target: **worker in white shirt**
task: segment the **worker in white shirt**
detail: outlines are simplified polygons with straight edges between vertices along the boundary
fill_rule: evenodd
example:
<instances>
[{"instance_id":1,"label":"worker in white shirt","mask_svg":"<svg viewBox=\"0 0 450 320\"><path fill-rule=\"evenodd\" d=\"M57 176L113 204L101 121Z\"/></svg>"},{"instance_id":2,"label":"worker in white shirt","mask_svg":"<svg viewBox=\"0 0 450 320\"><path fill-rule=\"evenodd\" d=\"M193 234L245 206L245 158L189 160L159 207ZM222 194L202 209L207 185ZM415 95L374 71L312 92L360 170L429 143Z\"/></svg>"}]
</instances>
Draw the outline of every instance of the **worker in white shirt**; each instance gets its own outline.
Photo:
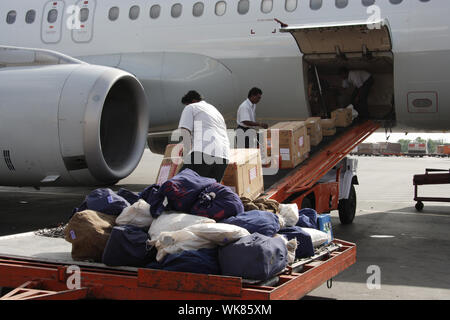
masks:
<instances>
[{"instance_id":1,"label":"worker in white shirt","mask_svg":"<svg viewBox=\"0 0 450 320\"><path fill-rule=\"evenodd\" d=\"M236 132L237 142L237 147L240 148L244 147L247 148L258 148L257 128L261 128L268 129L268 124L256 121L256 104L261 100L262 94L262 90L255 87L250 90L248 94L248 98L239 106L237 113L237 128Z\"/></svg>"},{"instance_id":2,"label":"worker in white shirt","mask_svg":"<svg viewBox=\"0 0 450 320\"><path fill-rule=\"evenodd\" d=\"M204 101L200 94L195 91L190 91L182 98L182 102L185 106L180 119L179 128L183 130L184 158L184 164L181 170L188 168L198 173L200 176L214 178L217 182L221 182L229 161L230 147L225 121L221 113L212 105ZM186 151L186 144L188 149Z\"/></svg>"},{"instance_id":3,"label":"worker in white shirt","mask_svg":"<svg viewBox=\"0 0 450 320\"><path fill-rule=\"evenodd\" d=\"M349 71L346 67L341 68L339 73L343 80L343 87L345 88L351 85L355 87L355 91L353 93L351 101L355 108L358 112L361 119L366 119L369 117L368 106L368 98L371 89L374 83L374 79L372 75L368 72L364 70L353 70Z\"/></svg>"}]
</instances>

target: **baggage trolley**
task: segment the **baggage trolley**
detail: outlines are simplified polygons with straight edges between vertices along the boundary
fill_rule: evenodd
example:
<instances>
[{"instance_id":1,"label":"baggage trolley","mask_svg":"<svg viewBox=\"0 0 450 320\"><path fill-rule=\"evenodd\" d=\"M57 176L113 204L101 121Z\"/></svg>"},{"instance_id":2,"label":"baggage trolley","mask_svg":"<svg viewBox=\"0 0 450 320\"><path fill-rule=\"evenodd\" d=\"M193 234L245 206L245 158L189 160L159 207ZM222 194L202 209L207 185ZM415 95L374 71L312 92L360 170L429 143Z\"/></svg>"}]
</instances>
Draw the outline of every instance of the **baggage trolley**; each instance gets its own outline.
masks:
<instances>
[{"instance_id":1,"label":"baggage trolley","mask_svg":"<svg viewBox=\"0 0 450 320\"><path fill-rule=\"evenodd\" d=\"M427 201L430 202L450 202L450 198L440 197L418 197L418 185L429 185L450 184L450 170L442 169L426 169L425 174L414 175L413 181L414 189L414 201L417 201L415 207L417 211L423 210L424 206L423 202Z\"/></svg>"}]
</instances>

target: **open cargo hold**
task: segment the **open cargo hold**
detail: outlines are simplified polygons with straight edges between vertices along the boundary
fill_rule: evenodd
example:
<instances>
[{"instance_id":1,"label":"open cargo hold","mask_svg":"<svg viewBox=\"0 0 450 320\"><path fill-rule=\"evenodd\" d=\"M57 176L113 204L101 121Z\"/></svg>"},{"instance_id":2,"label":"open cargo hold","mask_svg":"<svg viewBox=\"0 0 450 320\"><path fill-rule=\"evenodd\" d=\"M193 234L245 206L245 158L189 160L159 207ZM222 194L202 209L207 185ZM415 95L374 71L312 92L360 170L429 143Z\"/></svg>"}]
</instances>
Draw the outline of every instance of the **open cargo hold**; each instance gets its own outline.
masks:
<instances>
[{"instance_id":1,"label":"open cargo hold","mask_svg":"<svg viewBox=\"0 0 450 320\"><path fill-rule=\"evenodd\" d=\"M335 25L331 24L325 25L289 26L281 28L280 32L288 32L292 34L303 54L303 70L306 95L309 99L309 104L313 115L330 117L330 113L339 108L344 108L352 103L351 98L354 88L350 87L345 90L342 86L343 80L339 74L339 70L344 66L349 70L364 70L372 74L374 83L368 98L368 110L370 118L376 120L395 120L394 103L394 61L389 26L385 20L371 23L364 22Z\"/></svg>"},{"instance_id":2,"label":"open cargo hold","mask_svg":"<svg viewBox=\"0 0 450 320\"><path fill-rule=\"evenodd\" d=\"M153 269L129 267L108 267L103 264L74 261L70 254L70 243L62 239L43 237L34 233L0 237L0 286L12 288L16 288L3 298L8 299L75 299L90 298L113 299L237 299L245 300L250 299L299 299L356 262L356 245L351 243L336 239L324 247L318 249L313 257L300 259L266 282L259 282L242 278L217 275L167 271ZM378 124L369 121L341 130L333 139L327 137L321 147L315 150L310 158L296 168L280 170L277 175L265 180L265 197L286 203L301 203L304 198L316 192L317 198L315 206L318 213L337 208L337 201L333 200L331 209L327 191L334 189L335 195L337 183L317 183L325 175L370 134L379 128ZM68 289L67 284L73 272L72 265L78 265L82 276L79 288ZM320 194L325 195L326 201L321 202Z\"/></svg>"}]
</instances>

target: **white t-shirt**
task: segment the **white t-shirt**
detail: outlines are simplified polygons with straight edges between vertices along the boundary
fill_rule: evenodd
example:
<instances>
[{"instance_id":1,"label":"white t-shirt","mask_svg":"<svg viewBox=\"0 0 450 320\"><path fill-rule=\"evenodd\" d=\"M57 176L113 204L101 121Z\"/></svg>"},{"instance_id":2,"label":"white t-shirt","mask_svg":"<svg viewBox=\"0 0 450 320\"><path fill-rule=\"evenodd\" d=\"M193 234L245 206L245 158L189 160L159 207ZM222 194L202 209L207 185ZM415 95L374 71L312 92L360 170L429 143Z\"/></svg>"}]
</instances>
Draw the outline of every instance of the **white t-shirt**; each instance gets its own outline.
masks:
<instances>
[{"instance_id":1,"label":"white t-shirt","mask_svg":"<svg viewBox=\"0 0 450 320\"><path fill-rule=\"evenodd\" d=\"M256 120L256 105L252 103L249 99L246 99L239 107L237 113L237 124L243 127L247 128L248 126L244 125L242 122L246 121L250 121L255 122Z\"/></svg>"},{"instance_id":2,"label":"white t-shirt","mask_svg":"<svg viewBox=\"0 0 450 320\"><path fill-rule=\"evenodd\" d=\"M192 151L201 152L216 157L225 159L229 159L230 149L230 145L228 137L226 125L222 114L213 106L204 101L186 105L182 113L179 124L179 128L184 128L189 130L192 135Z\"/></svg>"},{"instance_id":3,"label":"white t-shirt","mask_svg":"<svg viewBox=\"0 0 450 320\"><path fill-rule=\"evenodd\" d=\"M349 86L347 85L350 84L357 88L361 88L365 82L369 79L371 75L369 72L362 70L351 70L353 71L349 71L349 75L347 81L349 83L345 83L345 80L343 86L344 88Z\"/></svg>"}]
</instances>

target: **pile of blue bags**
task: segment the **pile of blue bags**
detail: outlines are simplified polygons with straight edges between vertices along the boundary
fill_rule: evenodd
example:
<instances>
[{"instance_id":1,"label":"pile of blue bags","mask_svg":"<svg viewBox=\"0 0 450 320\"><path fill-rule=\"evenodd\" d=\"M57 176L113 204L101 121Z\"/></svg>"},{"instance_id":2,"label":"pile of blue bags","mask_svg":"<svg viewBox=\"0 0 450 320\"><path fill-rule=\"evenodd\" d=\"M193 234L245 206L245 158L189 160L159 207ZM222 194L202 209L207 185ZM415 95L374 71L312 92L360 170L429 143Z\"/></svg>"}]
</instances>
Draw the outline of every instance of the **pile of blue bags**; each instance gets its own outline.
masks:
<instances>
[{"instance_id":1,"label":"pile of blue bags","mask_svg":"<svg viewBox=\"0 0 450 320\"><path fill-rule=\"evenodd\" d=\"M79 207L74 209L73 214L85 210L90 210L118 216L126 209L140 202L146 204L145 214L154 221L167 212L180 212L211 219L215 222L238 226L247 230L249 234L233 242L195 250L188 250L167 255L160 261L155 260L157 249L150 244L149 225L144 227L130 224L114 226L102 256L102 263L111 266L128 266L186 272L212 274L220 274L258 280L266 280L283 271L288 263L288 250L286 244L287 240L296 239L298 244L295 254L296 258L314 256L314 248L310 233L305 228L317 229L317 214L313 209L300 210L297 225L280 229L279 216L270 212L254 210L245 212L242 202L238 195L229 188L218 183L214 179L202 177L190 169L186 169L161 185L151 185L138 194L121 188L117 193L108 188L96 189L90 193ZM276 235L283 235L286 240Z\"/></svg>"}]
</instances>

